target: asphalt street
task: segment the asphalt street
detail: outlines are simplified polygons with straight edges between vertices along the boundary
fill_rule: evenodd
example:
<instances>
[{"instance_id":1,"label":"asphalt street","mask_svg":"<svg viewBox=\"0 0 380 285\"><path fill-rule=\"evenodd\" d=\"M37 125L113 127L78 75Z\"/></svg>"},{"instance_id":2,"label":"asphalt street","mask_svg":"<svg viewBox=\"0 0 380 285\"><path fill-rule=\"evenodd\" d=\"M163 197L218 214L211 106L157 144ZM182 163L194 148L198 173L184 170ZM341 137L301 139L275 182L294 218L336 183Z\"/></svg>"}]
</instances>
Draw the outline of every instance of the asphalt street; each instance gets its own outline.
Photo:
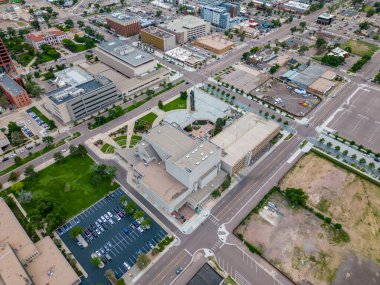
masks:
<instances>
[{"instance_id":1,"label":"asphalt street","mask_svg":"<svg viewBox=\"0 0 380 285\"><path fill-rule=\"evenodd\" d=\"M293 159L293 155L299 148L300 143L307 137L316 137L318 134L315 128L323 124L326 119L361 85L369 84L366 77L374 72L377 63L372 61L362 73L357 76L344 75L349 80L338 92L335 98L326 99L316 108L308 114L310 127L289 120L290 125L297 132L293 138L280 144L256 165L256 167L219 201L203 224L189 235L184 235L155 208L127 183L125 170L115 161L103 161L92 152L88 152L97 162L115 165L118 171L117 178L121 185L153 214L168 229L178 236L180 244L170 248L168 252L139 279L136 284L146 285L151 284L183 284L181 279L176 275L175 270L179 266L192 268L195 256L204 249L212 250L221 267L240 283L245 285L256 284L293 284L289 279L260 257L249 252L245 246L231 233L240 222L273 186L277 185L279 181L288 170L297 162L297 158ZM290 25L284 25L280 28L259 39L247 40L247 46L231 53L222 60L216 61L195 72L189 72L176 67L190 83L189 85L181 85L151 100L142 106L109 123L94 130L87 130L87 124L82 124L71 129L69 133L81 132L82 136L70 142L74 144L82 143L95 135L106 131L117 126L157 105L159 99L166 100L197 83L207 82L208 78L217 72L234 63L239 61L242 53L257 44L261 45L276 39L280 39L289 34L290 27L298 25L302 21L314 21L315 17L327 9L322 9L301 19L295 19ZM225 243L219 239L218 232L223 225L230 234ZM37 165L53 157L53 151L31 162L31 164ZM243 104L248 103L246 98L237 95L236 99ZM9 175L5 175L0 178L0 183L4 183ZM27 165L18 168L17 171L22 172ZM60 148L69 148L67 144ZM68 134L60 134L64 136Z\"/></svg>"}]
</instances>

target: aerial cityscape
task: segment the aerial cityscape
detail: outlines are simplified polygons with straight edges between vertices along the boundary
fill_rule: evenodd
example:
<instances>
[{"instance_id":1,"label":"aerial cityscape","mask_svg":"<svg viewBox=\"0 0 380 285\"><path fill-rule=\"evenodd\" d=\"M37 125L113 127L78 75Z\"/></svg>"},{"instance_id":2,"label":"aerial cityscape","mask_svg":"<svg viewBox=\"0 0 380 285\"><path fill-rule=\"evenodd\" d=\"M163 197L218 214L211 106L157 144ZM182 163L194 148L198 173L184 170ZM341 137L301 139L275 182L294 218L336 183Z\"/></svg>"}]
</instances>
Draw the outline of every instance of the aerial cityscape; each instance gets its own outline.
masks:
<instances>
[{"instance_id":1,"label":"aerial cityscape","mask_svg":"<svg viewBox=\"0 0 380 285\"><path fill-rule=\"evenodd\" d=\"M0 0L0 285L380 285L380 0L10 0Z\"/></svg>"}]
</instances>

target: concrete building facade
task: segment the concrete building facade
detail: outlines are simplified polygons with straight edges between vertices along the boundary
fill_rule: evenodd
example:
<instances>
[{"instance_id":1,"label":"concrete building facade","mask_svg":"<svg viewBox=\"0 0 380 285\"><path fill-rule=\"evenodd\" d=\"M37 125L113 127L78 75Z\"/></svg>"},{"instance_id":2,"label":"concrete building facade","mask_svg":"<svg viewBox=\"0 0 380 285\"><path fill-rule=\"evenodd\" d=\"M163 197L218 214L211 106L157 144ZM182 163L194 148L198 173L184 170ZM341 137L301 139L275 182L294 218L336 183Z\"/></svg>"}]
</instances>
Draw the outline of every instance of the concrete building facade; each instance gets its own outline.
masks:
<instances>
[{"instance_id":1,"label":"concrete building facade","mask_svg":"<svg viewBox=\"0 0 380 285\"><path fill-rule=\"evenodd\" d=\"M212 181L216 179L221 172L221 160L222 150L214 144L209 141L204 141L200 139L194 139L188 136L176 126L162 121L161 124L150 130L147 134L143 136L143 140L132 150L127 154L119 153L121 157L128 161L133 167L133 178L135 183L144 194L148 196L150 200L169 213L177 210L187 202L194 208L198 207L198 202L194 201L189 201L189 196L194 193L205 191L208 187L213 190L220 185L214 185Z\"/></svg>"},{"instance_id":2,"label":"concrete building facade","mask_svg":"<svg viewBox=\"0 0 380 285\"><path fill-rule=\"evenodd\" d=\"M224 29L228 29L230 26L230 14L225 8L221 7L207 6L203 6L200 13L201 17L206 21L210 23L214 26L219 27Z\"/></svg>"},{"instance_id":3,"label":"concrete building facade","mask_svg":"<svg viewBox=\"0 0 380 285\"><path fill-rule=\"evenodd\" d=\"M222 169L233 176L242 169L250 165L256 155L260 153L280 131L280 125L273 121L265 119L253 113L247 113L235 121L220 133L211 139L212 142L223 149L222 164Z\"/></svg>"},{"instance_id":4,"label":"concrete building facade","mask_svg":"<svg viewBox=\"0 0 380 285\"><path fill-rule=\"evenodd\" d=\"M46 94L45 108L64 124L79 120L80 119L92 114L109 106L122 99L120 92L116 88L115 84L107 78L98 74L94 79L79 85L62 87Z\"/></svg>"},{"instance_id":5,"label":"concrete building facade","mask_svg":"<svg viewBox=\"0 0 380 285\"><path fill-rule=\"evenodd\" d=\"M225 53L235 47L235 42L231 40L224 36L205 36L198 39L194 41L193 40L193 44L209 51L219 55Z\"/></svg>"},{"instance_id":6,"label":"concrete building facade","mask_svg":"<svg viewBox=\"0 0 380 285\"><path fill-rule=\"evenodd\" d=\"M153 46L160 50L165 52L175 48L176 46L176 39L175 35L164 30L156 27L149 27L142 30L141 31L141 40L142 42Z\"/></svg>"},{"instance_id":7,"label":"concrete building facade","mask_svg":"<svg viewBox=\"0 0 380 285\"><path fill-rule=\"evenodd\" d=\"M204 20L194 16L188 15L177 19L175 19L167 23L160 26L163 29L174 34L175 34L176 38L177 44L182 44L188 42L189 40L193 40L206 35L210 33L211 28L209 23Z\"/></svg>"}]
</instances>

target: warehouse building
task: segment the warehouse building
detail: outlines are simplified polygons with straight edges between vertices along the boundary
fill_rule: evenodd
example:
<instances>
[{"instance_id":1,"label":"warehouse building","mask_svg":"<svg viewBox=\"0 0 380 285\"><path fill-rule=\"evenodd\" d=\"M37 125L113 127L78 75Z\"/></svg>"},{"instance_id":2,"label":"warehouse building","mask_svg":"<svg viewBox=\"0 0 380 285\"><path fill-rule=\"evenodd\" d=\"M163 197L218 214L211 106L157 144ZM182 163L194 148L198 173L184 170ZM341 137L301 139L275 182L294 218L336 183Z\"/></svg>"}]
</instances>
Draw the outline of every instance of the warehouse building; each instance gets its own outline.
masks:
<instances>
[{"instance_id":1,"label":"warehouse building","mask_svg":"<svg viewBox=\"0 0 380 285\"><path fill-rule=\"evenodd\" d=\"M290 12L298 14L303 14L310 10L310 4L308 4L296 1L289 1L279 5L280 9Z\"/></svg>"},{"instance_id":2,"label":"warehouse building","mask_svg":"<svg viewBox=\"0 0 380 285\"><path fill-rule=\"evenodd\" d=\"M75 285L80 284L81 280L49 236L45 237L34 244L18 221L14 214L2 198L0 198L0 284L5 285L14 285L18 284L35 285L44 285L48 284L61 285Z\"/></svg>"},{"instance_id":3,"label":"warehouse building","mask_svg":"<svg viewBox=\"0 0 380 285\"><path fill-rule=\"evenodd\" d=\"M332 22L334 18L334 16L330 14L326 13L324 13L319 16L318 15L317 22L318 24L325 25L330 25Z\"/></svg>"},{"instance_id":4,"label":"warehouse building","mask_svg":"<svg viewBox=\"0 0 380 285\"><path fill-rule=\"evenodd\" d=\"M191 15L187 15L173 20L167 23L160 26L163 29L171 33L175 34L176 38L177 44L182 44L188 41L193 40L206 35L210 33L211 28L209 23L202 19Z\"/></svg>"},{"instance_id":5,"label":"warehouse building","mask_svg":"<svg viewBox=\"0 0 380 285\"><path fill-rule=\"evenodd\" d=\"M170 61L174 61L180 64L180 65L184 65L188 66L192 68L199 68L206 64L206 58L191 51L187 49L181 47L178 47L166 52L163 58Z\"/></svg>"},{"instance_id":6,"label":"warehouse building","mask_svg":"<svg viewBox=\"0 0 380 285\"><path fill-rule=\"evenodd\" d=\"M205 141L198 138L191 138L175 125L163 122L146 133L143 138L133 150L118 150L119 156L133 166L133 181L141 192L145 196L155 205L169 213L177 210L182 207L186 203L195 210L203 200L205 198L222 183L225 177L225 172L221 171L221 159L222 149L209 141Z\"/></svg>"},{"instance_id":7,"label":"warehouse building","mask_svg":"<svg viewBox=\"0 0 380 285\"><path fill-rule=\"evenodd\" d=\"M142 43L145 43L155 47L160 50L166 52L166 51L174 49L176 46L176 40L175 35L164 30L156 27L148 27L148 28L141 30L141 39Z\"/></svg>"},{"instance_id":8,"label":"warehouse building","mask_svg":"<svg viewBox=\"0 0 380 285\"><path fill-rule=\"evenodd\" d=\"M199 38L192 43L197 46L198 46L218 55L223 54L235 47L235 42L230 40L226 37L222 36L206 36Z\"/></svg>"},{"instance_id":9,"label":"warehouse building","mask_svg":"<svg viewBox=\"0 0 380 285\"><path fill-rule=\"evenodd\" d=\"M119 35L121 36L128 37L136 35L140 33L141 26L140 24L140 20L136 17L128 15L123 13L117 12L116 12L106 16L106 19L107 25Z\"/></svg>"},{"instance_id":10,"label":"warehouse building","mask_svg":"<svg viewBox=\"0 0 380 285\"><path fill-rule=\"evenodd\" d=\"M211 142L223 149L222 160L222 169L232 175L251 164L256 155L260 153L270 142L273 138L277 136L280 130L280 125L271 120L267 120L253 113L247 113L235 121L220 133L211 139Z\"/></svg>"},{"instance_id":11,"label":"warehouse building","mask_svg":"<svg viewBox=\"0 0 380 285\"><path fill-rule=\"evenodd\" d=\"M96 112L104 109L122 99L120 92L116 89L116 85L109 79L102 75L96 75L95 77L88 81L78 85L70 85L56 89L56 90L46 93L45 108L60 121L64 124L79 120Z\"/></svg>"}]
</instances>

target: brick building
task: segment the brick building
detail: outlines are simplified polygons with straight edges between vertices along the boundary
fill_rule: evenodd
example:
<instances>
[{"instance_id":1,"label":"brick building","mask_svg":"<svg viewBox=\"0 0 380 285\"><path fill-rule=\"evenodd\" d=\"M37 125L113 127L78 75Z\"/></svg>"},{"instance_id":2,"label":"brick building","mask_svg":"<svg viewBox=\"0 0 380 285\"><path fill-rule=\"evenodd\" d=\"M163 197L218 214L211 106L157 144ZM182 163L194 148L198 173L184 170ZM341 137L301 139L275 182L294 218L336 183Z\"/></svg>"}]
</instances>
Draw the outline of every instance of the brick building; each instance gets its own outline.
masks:
<instances>
[{"instance_id":1,"label":"brick building","mask_svg":"<svg viewBox=\"0 0 380 285\"><path fill-rule=\"evenodd\" d=\"M0 72L16 72L16 71L15 67L7 50L1 38L0 39Z\"/></svg>"},{"instance_id":2,"label":"brick building","mask_svg":"<svg viewBox=\"0 0 380 285\"><path fill-rule=\"evenodd\" d=\"M119 35L121 36L128 37L136 35L140 33L141 26L138 18L124 14L118 13L114 13L112 14L107 16L106 19L107 25Z\"/></svg>"},{"instance_id":3,"label":"brick building","mask_svg":"<svg viewBox=\"0 0 380 285\"><path fill-rule=\"evenodd\" d=\"M21 108L31 104L31 100L26 90L15 80L6 73L2 73L1 75L0 73L0 88L11 104L16 106L19 108Z\"/></svg>"}]
</instances>

